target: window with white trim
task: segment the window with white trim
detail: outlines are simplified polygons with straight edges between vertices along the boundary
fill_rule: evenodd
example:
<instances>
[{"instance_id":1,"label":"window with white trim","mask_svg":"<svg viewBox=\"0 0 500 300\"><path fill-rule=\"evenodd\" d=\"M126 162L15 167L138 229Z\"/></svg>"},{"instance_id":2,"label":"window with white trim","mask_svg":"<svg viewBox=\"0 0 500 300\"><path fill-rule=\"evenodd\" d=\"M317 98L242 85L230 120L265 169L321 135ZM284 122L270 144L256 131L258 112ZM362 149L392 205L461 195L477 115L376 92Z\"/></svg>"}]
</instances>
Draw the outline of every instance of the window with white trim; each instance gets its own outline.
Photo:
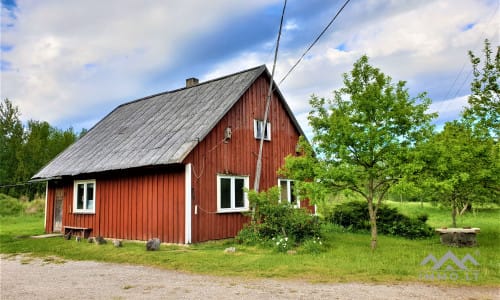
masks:
<instances>
[{"instance_id":1,"label":"window with white trim","mask_svg":"<svg viewBox=\"0 0 500 300\"><path fill-rule=\"evenodd\" d=\"M271 126L270 122L266 122L266 126L264 126L264 121L254 119L254 137L257 139L261 139L264 134L264 140L269 141L271 140Z\"/></svg>"},{"instance_id":2,"label":"window with white trim","mask_svg":"<svg viewBox=\"0 0 500 300\"><path fill-rule=\"evenodd\" d=\"M280 189L280 201L285 201L295 206L296 207L300 207L300 202L296 194L295 193L295 184L293 180L285 179L279 179L278 181L278 185Z\"/></svg>"},{"instance_id":3,"label":"window with white trim","mask_svg":"<svg viewBox=\"0 0 500 300\"><path fill-rule=\"evenodd\" d=\"M96 180L80 180L74 182L74 190L73 213L95 213L95 202Z\"/></svg>"},{"instance_id":4,"label":"window with white trim","mask_svg":"<svg viewBox=\"0 0 500 300\"><path fill-rule=\"evenodd\" d=\"M217 197L218 203L217 210L219 213L230 212L237 212L248 211L249 206L248 201L247 194L244 189L249 187L249 176L243 176L218 175L217 178Z\"/></svg>"}]
</instances>

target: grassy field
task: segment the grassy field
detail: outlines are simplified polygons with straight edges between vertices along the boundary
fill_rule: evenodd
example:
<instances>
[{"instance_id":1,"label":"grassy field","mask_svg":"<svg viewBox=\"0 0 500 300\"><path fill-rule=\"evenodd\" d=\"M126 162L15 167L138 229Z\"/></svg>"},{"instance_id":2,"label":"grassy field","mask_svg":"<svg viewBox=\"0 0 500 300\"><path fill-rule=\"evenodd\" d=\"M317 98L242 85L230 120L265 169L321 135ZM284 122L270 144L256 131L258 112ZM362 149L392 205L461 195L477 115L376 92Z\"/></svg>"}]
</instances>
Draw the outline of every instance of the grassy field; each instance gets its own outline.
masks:
<instances>
[{"instance_id":1,"label":"grassy field","mask_svg":"<svg viewBox=\"0 0 500 300\"><path fill-rule=\"evenodd\" d=\"M29 236L43 234L43 216L28 215L0 217L0 252L8 255L23 253L50 260L55 256L59 259L85 260L145 265L194 273L255 278L274 278L301 279L313 282L371 282L375 283L422 282L431 284L500 286L500 208L483 208L459 218L457 226L467 226L480 227L482 232L478 235L478 246L471 248L454 248L441 245L438 236L422 240L410 240L389 236L380 236L378 249L374 252L370 251L369 234L343 232L341 228L330 226L326 227L324 242L326 250L318 254L311 254L298 247L296 254L282 254L265 247L237 245L233 240L217 241L186 246L172 245L162 245L160 251L152 252L145 251L145 242L124 241L122 248L115 248L111 243L100 245L65 240L61 238L33 239ZM431 253L438 259L450 251L460 259L469 254L478 262L480 266L468 266L471 270L467 272L461 270L452 272L442 270L440 275L432 270L432 263L422 266L421 261ZM406 214L413 215L424 212L429 215L428 223L434 227L450 227L451 219L450 214L445 210L426 204L421 208L419 203L395 203L389 203L397 207ZM236 247L236 253L224 253L225 248Z\"/></svg>"}]
</instances>

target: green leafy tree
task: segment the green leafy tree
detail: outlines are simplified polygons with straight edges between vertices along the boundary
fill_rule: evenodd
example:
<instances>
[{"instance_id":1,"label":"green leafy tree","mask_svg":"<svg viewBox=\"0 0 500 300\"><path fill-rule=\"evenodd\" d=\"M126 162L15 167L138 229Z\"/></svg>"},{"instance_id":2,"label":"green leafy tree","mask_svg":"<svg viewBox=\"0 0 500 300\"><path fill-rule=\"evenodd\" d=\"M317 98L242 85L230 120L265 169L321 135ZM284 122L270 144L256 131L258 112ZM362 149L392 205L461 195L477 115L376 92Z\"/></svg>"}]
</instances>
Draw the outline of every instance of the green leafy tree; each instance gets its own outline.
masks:
<instances>
[{"instance_id":1,"label":"green leafy tree","mask_svg":"<svg viewBox=\"0 0 500 300\"><path fill-rule=\"evenodd\" d=\"M0 103L0 186L8 186L8 188L3 188L2 191L16 197L23 195L27 195L31 200L36 193L43 193L44 189L43 185L25 185L15 186L19 183L22 184L29 180L37 171L72 143L76 141L78 137L71 127L64 131L53 127L47 122L36 121L32 120L28 121L26 128L21 124L19 109L10 100L6 99ZM87 132L83 129L80 136Z\"/></svg>"},{"instance_id":2,"label":"green leafy tree","mask_svg":"<svg viewBox=\"0 0 500 300\"><path fill-rule=\"evenodd\" d=\"M431 121L436 115L426 113L431 101L423 93L411 99L403 80L393 84L390 77L368 64L368 56L363 56L355 63L352 71L343 75L344 88L334 91L334 98L330 100L313 96L310 101L312 109L308 117L313 131L312 148L302 141L305 155L301 157L287 157L282 173L305 182L298 187L308 196L314 200L334 191L350 190L362 196L367 202L370 217L371 237L371 246L374 250L377 245L377 212L388 191L406 174L422 168L414 159L414 146L429 138L433 132Z\"/></svg>"},{"instance_id":3,"label":"green leafy tree","mask_svg":"<svg viewBox=\"0 0 500 300\"><path fill-rule=\"evenodd\" d=\"M472 128L465 123L458 121L453 121L446 124L443 131L435 135L426 145L422 146L424 159L427 163L425 170L419 177L423 187L431 189L437 199L451 208L452 226L456 228L456 217L473 203L481 203L494 201L499 202L500 191L499 187L500 177L500 163L498 147L492 139L484 139L474 134Z\"/></svg>"},{"instance_id":4,"label":"green leafy tree","mask_svg":"<svg viewBox=\"0 0 500 300\"><path fill-rule=\"evenodd\" d=\"M18 163L17 155L21 149L23 141L23 127L20 118L20 114L18 108L12 104L10 100L6 98L0 104L0 185L4 185L15 184L15 174L17 169Z\"/></svg>"},{"instance_id":5,"label":"green leafy tree","mask_svg":"<svg viewBox=\"0 0 500 300\"><path fill-rule=\"evenodd\" d=\"M486 39L484 43L484 58L481 65L481 58L477 56L471 51L469 51L470 60L472 64L474 77L471 84L471 94L468 99L469 106L464 112L464 117L474 128L477 134L491 136L498 139L500 131L500 46L496 46L496 52L491 47L490 42Z\"/></svg>"},{"instance_id":6,"label":"green leafy tree","mask_svg":"<svg viewBox=\"0 0 500 300\"><path fill-rule=\"evenodd\" d=\"M72 143L76 141L77 137L72 128L64 131L53 127L47 122L30 120L27 125L24 136L24 142L22 146L22 150L18 153L18 160L19 162L16 173L16 178L18 182L26 182L39 170L52 159ZM30 199L32 199L36 193L43 193L44 185L32 185L27 192Z\"/></svg>"}]
</instances>

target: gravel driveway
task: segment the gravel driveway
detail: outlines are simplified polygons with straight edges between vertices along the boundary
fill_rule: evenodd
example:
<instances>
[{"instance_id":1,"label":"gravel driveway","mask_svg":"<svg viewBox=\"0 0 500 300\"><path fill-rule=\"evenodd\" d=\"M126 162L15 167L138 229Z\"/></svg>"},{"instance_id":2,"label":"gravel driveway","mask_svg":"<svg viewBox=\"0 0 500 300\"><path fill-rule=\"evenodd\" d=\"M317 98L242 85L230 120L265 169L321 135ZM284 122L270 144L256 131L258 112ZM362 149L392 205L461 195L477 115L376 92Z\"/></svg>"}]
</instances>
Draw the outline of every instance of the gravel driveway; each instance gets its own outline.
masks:
<instances>
[{"instance_id":1,"label":"gravel driveway","mask_svg":"<svg viewBox=\"0 0 500 300\"><path fill-rule=\"evenodd\" d=\"M252 279L220 277L188 274L149 267L94 262L90 261L66 261L56 258L47 258L43 259L20 256L0 256L1 278L0 300L13 299L219 299L388 299L500 299L499 289L479 287L442 287L423 284L371 284L349 283L315 284L294 280Z\"/></svg>"}]
</instances>

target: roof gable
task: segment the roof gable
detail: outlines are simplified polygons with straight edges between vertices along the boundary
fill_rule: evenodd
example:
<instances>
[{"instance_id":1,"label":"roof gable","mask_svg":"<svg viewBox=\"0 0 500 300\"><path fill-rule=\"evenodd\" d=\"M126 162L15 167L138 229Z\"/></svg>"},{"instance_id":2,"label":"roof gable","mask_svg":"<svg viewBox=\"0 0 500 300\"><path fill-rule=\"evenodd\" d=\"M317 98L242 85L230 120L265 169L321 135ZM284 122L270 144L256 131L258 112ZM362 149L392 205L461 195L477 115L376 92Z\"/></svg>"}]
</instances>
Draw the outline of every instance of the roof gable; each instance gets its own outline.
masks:
<instances>
[{"instance_id":1,"label":"roof gable","mask_svg":"<svg viewBox=\"0 0 500 300\"><path fill-rule=\"evenodd\" d=\"M270 78L267 68L263 65L258 67L202 83L191 87L158 94L136 100L119 106L94 126L87 134L64 151L35 175L33 179L63 176L133 168L139 167L180 163L191 151L215 126L242 96L259 76L264 73ZM288 106L278 90L279 95L298 130L302 132Z\"/></svg>"}]
</instances>

